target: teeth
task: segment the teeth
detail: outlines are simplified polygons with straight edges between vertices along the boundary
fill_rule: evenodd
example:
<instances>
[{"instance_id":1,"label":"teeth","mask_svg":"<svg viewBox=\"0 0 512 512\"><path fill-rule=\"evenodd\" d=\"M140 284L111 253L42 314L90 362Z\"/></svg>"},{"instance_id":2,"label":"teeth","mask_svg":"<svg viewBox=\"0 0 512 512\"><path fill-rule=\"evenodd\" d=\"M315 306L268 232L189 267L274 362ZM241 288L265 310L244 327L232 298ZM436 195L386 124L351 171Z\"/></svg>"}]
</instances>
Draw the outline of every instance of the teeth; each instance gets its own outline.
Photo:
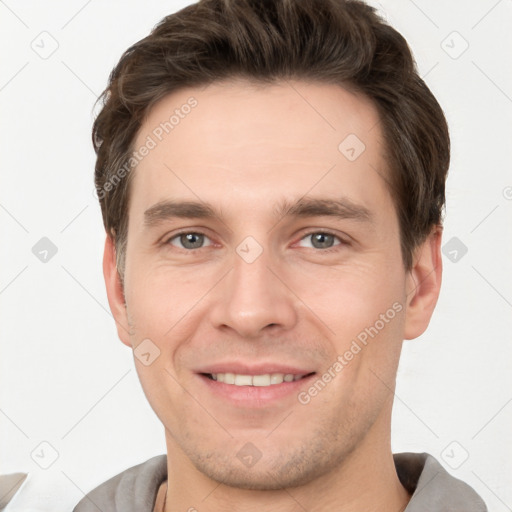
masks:
<instances>
[{"instance_id":1,"label":"teeth","mask_svg":"<svg viewBox=\"0 0 512 512\"><path fill-rule=\"evenodd\" d=\"M268 373L264 375L257 375L253 376L251 380L252 380L251 384L254 386L270 386L272 383L271 377Z\"/></svg>"},{"instance_id":2,"label":"teeth","mask_svg":"<svg viewBox=\"0 0 512 512\"><path fill-rule=\"evenodd\" d=\"M239 374L235 375L235 385L240 386L248 386L252 385L253 381L253 377L248 375L237 375Z\"/></svg>"},{"instance_id":3,"label":"teeth","mask_svg":"<svg viewBox=\"0 0 512 512\"><path fill-rule=\"evenodd\" d=\"M305 375L284 374L280 373L257 375L245 375L229 373L219 373L215 374L211 374L212 379L217 381L239 386L252 386L263 387L300 380Z\"/></svg>"}]
</instances>

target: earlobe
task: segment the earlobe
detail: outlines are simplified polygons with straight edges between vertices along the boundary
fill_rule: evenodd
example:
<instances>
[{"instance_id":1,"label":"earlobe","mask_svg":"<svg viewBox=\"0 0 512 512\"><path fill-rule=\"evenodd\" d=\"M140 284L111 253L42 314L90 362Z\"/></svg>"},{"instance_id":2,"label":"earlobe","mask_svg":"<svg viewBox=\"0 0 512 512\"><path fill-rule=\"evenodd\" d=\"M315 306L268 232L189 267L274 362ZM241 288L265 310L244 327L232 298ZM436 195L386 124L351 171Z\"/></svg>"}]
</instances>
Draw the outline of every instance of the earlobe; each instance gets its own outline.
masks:
<instances>
[{"instance_id":1,"label":"earlobe","mask_svg":"<svg viewBox=\"0 0 512 512\"><path fill-rule=\"evenodd\" d=\"M105 243L103 261L103 271L105 282L107 295L110 309L114 317L119 338L126 345L132 347L129 334L129 327L126 307L123 286L116 265L116 254L114 241L111 236L107 235Z\"/></svg>"},{"instance_id":2,"label":"earlobe","mask_svg":"<svg viewBox=\"0 0 512 512\"><path fill-rule=\"evenodd\" d=\"M428 326L439 296L442 277L442 264L441 249L442 227L437 225L424 242L417 247L414 253L413 268L408 272L406 289L407 297L407 303L404 335L405 339L413 339L421 335Z\"/></svg>"}]
</instances>

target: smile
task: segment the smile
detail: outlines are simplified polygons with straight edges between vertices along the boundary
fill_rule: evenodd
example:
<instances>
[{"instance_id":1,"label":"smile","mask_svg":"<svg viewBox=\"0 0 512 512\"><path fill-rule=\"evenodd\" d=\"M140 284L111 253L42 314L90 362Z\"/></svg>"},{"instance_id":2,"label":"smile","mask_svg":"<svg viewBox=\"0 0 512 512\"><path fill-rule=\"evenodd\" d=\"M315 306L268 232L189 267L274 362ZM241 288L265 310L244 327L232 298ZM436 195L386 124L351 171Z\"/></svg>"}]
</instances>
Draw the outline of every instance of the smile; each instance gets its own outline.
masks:
<instances>
[{"instance_id":1,"label":"smile","mask_svg":"<svg viewBox=\"0 0 512 512\"><path fill-rule=\"evenodd\" d=\"M252 386L263 387L282 384L284 382L291 382L300 380L307 375L299 375L278 373L255 375L249 375L230 373L216 373L206 375L213 380L226 384L238 386Z\"/></svg>"}]
</instances>

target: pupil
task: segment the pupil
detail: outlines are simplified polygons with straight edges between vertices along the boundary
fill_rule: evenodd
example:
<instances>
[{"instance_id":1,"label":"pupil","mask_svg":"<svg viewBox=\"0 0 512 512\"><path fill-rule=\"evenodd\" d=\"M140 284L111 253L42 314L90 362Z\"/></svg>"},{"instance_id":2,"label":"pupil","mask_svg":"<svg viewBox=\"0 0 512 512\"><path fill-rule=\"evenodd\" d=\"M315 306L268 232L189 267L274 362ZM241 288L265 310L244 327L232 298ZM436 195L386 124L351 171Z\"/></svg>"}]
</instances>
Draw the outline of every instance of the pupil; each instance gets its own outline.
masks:
<instances>
[{"instance_id":1,"label":"pupil","mask_svg":"<svg viewBox=\"0 0 512 512\"><path fill-rule=\"evenodd\" d=\"M332 246L334 240L334 236L326 233L318 233L313 235L312 236L312 243L315 248L327 248Z\"/></svg>"},{"instance_id":2,"label":"pupil","mask_svg":"<svg viewBox=\"0 0 512 512\"><path fill-rule=\"evenodd\" d=\"M204 236L200 234L194 233L187 233L189 234L181 235L180 240L184 248L200 248L202 245Z\"/></svg>"}]
</instances>

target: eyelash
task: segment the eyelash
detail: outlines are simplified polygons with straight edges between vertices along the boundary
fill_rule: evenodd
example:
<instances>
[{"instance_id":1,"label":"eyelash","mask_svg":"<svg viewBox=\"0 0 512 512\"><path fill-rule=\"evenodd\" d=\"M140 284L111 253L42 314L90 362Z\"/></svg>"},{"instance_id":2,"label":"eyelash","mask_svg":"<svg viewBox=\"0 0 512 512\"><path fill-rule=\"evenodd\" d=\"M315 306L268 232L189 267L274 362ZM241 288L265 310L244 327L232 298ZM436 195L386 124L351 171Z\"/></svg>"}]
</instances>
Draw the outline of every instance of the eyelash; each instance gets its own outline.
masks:
<instances>
[{"instance_id":1,"label":"eyelash","mask_svg":"<svg viewBox=\"0 0 512 512\"><path fill-rule=\"evenodd\" d=\"M319 234L330 235L339 241L339 243L329 248L321 249L317 249L317 252L328 253L337 251L340 247L349 245L349 242L333 232L326 230L313 230L306 233L299 239L299 242L310 236L314 234ZM207 238L209 238L207 234L201 231L189 230L184 230L174 234L170 237L165 239L162 245L170 245L171 241L181 236L181 235L190 234L202 235ZM207 247L202 247L195 249L182 249L178 247L175 247L176 249L190 253L192 252L196 252L202 249L205 249Z\"/></svg>"},{"instance_id":2,"label":"eyelash","mask_svg":"<svg viewBox=\"0 0 512 512\"><path fill-rule=\"evenodd\" d=\"M313 248L306 248L316 250L316 252L327 253L336 252L340 250L344 246L348 245L348 242L335 233L328 230L313 230L304 234L299 240L299 242L303 240L312 235L317 234L330 235L334 237L340 243L328 248L320 249L312 247Z\"/></svg>"}]
</instances>

